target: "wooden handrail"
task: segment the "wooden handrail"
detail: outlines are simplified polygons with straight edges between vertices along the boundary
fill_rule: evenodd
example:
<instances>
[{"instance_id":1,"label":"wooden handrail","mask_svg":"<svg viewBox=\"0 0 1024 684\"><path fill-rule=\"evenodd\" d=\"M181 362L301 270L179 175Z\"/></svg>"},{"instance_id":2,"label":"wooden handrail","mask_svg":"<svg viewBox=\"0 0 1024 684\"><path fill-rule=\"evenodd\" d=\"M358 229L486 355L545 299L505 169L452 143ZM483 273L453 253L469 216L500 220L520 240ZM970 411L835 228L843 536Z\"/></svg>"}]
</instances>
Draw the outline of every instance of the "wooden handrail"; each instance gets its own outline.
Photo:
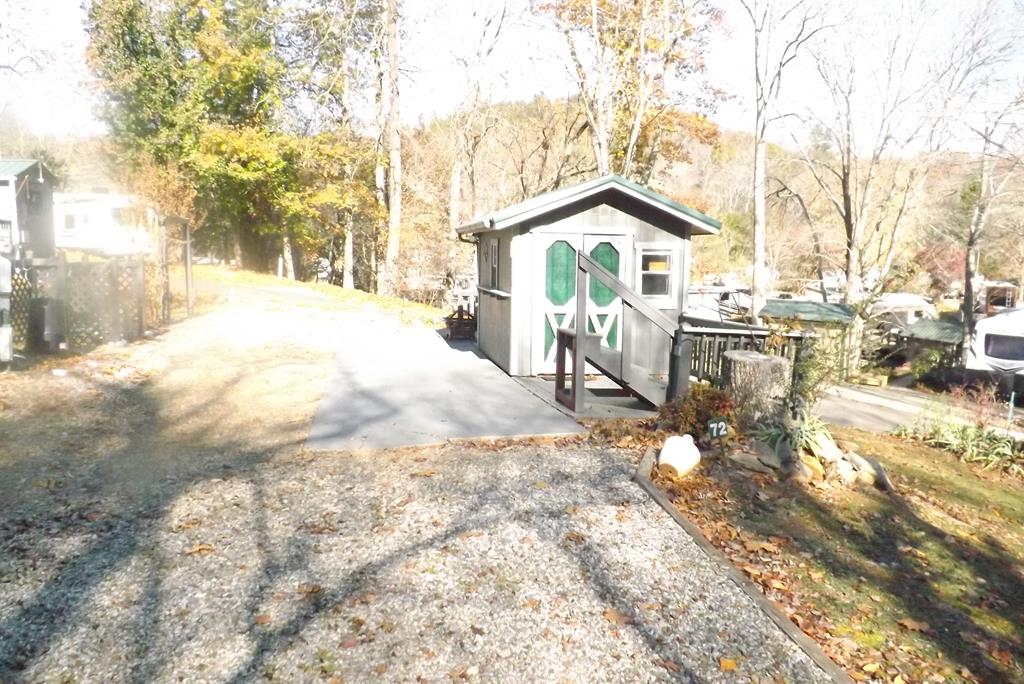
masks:
<instances>
[{"instance_id":1,"label":"wooden handrail","mask_svg":"<svg viewBox=\"0 0 1024 684\"><path fill-rule=\"evenodd\" d=\"M676 323L655 308L590 256L580 251L578 257L579 269L597 279L603 285L614 292L624 303L640 313L668 335L673 336L677 327Z\"/></svg>"}]
</instances>

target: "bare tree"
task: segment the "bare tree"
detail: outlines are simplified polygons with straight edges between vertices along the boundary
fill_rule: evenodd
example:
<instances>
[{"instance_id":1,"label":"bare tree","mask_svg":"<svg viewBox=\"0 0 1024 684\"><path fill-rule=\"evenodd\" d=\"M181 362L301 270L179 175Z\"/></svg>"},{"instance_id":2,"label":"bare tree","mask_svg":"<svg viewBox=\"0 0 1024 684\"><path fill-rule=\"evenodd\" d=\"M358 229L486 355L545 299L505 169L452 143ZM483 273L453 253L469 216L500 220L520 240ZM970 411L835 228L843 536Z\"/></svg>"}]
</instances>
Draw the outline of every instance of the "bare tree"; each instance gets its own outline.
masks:
<instances>
[{"instance_id":1,"label":"bare tree","mask_svg":"<svg viewBox=\"0 0 1024 684\"><path fill-rule=\"evenodd\" d=\"M962 360L966 364L975 327L975 297L973 283L976 274L977 250L987 231L992 213L1003 199L1017 191L1012 185L1024 166L1024 159L1019 155L1024 141L1024 122L1020 119L1024 111L1024 91L1017 88L1007 104L994 113L984 115L980 126L970 128L980 141L981 148L977 161L976 189L970 194L973 205L970 209L970 218L965 239L964 278L964 296L962 306L963 334L962 341Z\"/></svg>"},{"instance_id":2,"label":"bare tree","mask_svg":"<svg viewBox=\"0 0 1024 684\"><path fill-rule=\"evenodd\" d=\"M886 285L906 230L939 152L947 147L955 114L974 96L978 79L1002 60L1007 45L993 40L994 29L989 15L993 1L964 18L957 33L944 43L949 51L935 59L924 48L922 39L929 24L924 4L900 5L895 16L878 18L884 25L873 27L872 35L851 31L843 48L828 55L817 55L817 70L829 105L810 113L804 120L810 132L806 140L794 139L801 148L801 158L843 230L845 246L845 302L858 310L850 356L859 356L859 335L870 303Z\"/></svg>"},{"instance_id":3,"label":"bare tree","mask_svg":"<svg viewBox=\"0 0 1024 684\"><path fill-rule=\"evenodd\" d=\"M380 85L381 93L380 109L383 120L381 139L381 158L386 154L387 166L384 175L386 193L387 221L386 241L383 267L378 272L377 290L380 294L395 295L398 288L398 262L400 243L402 186L401 181L402 171L399 87L400 70L398 25L399 21L398 0L386 0L383 24L384 42ZM380 185L380 173L378 173L378 188Z\"/></svg>"},{"instance_id":4,"label":"bare tree","mask_svg":"<svg viewBox=\"0 0 1024 684\"><path fill-rule=\"evenodd\" d=\"M784 116L774 111L781 89L784 73L803 48L828 27L820 4L804 0L781 2L777 0L741 0L741 4L749 19L753 30L753 50L755 85L754 102L755 106L753 190L753 261L751 314L755 323L759 323L759 313L765 304L768 276L766 265L767 221L766 214L766 139L769 125L775 120Z\"/></svg>"}]
</instances>

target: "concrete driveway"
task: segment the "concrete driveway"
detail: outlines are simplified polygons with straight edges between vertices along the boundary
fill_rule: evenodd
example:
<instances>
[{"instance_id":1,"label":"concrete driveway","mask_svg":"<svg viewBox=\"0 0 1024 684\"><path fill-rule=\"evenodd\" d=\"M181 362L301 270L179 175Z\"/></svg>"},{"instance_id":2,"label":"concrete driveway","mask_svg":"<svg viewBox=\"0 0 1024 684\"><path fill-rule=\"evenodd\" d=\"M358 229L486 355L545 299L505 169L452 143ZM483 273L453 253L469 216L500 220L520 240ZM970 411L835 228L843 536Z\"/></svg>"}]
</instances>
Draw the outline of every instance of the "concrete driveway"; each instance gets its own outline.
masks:
<instances>
[{"instance_id":1,"label":"concrete driveway","mask_svg":"<svg viewBox=\"0 0 1024 684\"><path fill-rule=\"evenodd\" d=\"M476 352L472 345L451 346L435 331L408 326L383 317L371 320L354 317L352 329L341 334L337 373L328 383L311 428L307 445L317 450L343 450L398 447L441 443L451 439L574 434L582 428L573 420L541 400Z\"/></svg>"}]
</instances>

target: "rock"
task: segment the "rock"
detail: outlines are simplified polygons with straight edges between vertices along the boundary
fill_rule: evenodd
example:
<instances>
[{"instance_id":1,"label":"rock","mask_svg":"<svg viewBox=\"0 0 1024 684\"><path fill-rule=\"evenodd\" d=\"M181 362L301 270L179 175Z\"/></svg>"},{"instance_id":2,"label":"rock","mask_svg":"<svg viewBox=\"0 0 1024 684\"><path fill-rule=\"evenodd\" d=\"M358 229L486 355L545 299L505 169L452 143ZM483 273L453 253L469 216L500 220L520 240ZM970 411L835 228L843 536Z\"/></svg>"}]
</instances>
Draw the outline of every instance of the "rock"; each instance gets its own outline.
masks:
<instances>
[{"instance_id":1,"label":"rock","mask_svg":"<svg viewBox=\"0 0 1024 684\"><path fill-rule=\"evenodd\" d=\"M868 471L872 470L872 466L868 461L854 452L847 452L844 458L850 462L850 463L858 472L863 471Z\"/></svg>"},{"instance_id":2,"label":"rock","mask_svg":"<svg viewBox=\"0 0 1024 684\"><path fill-rule=\"evenodd\" d=\"M789 476L791 480L802 483L811 483L813 476L813 472L802 460L794 462L792 471Z\"/></svg>"},{"instance_id":3,"label":"rock","mask_svg":"<svg viewBox=\"0 0 1024 684\"><path fill-rule=\"evenodd\" d=\"M859 451L860 447L858 443L848 440L836 440L835 443L842 451L846 453L855 452Z\"/></svg>"},{"instance_id":4,"label":"rock","mask_svg":"<svg viewBox=\"0 0 1024 684\"><path fill-rule=\"evenodd\" d=\"M890 479L881 463L873 459L866 459L871 463L874 470L875 486L884 491L891 492L895 491L895 487Z\"/></svg>"},{"instance_id":5,"label":"rock","mask_svg":"<svg viewBox=\"0 0 1024 684\"><path fill-rule=\"evenodd\" d=\"M784 467L791 467L798 460L790 442L788 438L780 441L776 447L775 452L778 456Z\"/></svg>"},{"instance_id":6,"label":"rock","mask_svg":"<svg viewBox=\"0 0 1024 684\"><path fill-rule=\"evenodd\" d=\"M700 452L694 443L691 435L687 434L682 436L675 435L667 438L658 457L658 468L663 474L673 477L681 477L690 472L700 461Z\"/></svg>"},{"instance_id":7,"label":"rock","mask_svg":"<svg viewBox=\"0 0 1024 684\"><path fill-rule=\"evenodd\" d=\"M769 474L775 473L771 468L761 463L758 456L749 452L734 450L726 451L726 458L736 464L748 470Z\"/></svg>"},{"instance_id":8,"label":"rock","mask_svg":"<svg viewBox=\"0 0 1024 684\"><path fill-rule=\"evenodd\" d=\"M766 466L775 470L780 470L783 466L783 462L776 449L765 443L754 439L753 445L754 453L761 464Z\"/></svg>"},{"instance_id":9,"label":"rock","mask_svg":"<svg viewBox=\"0 0 1024 684\"><path fill-rule=\"evenodd\" d=\"M812 473L812 480L824 480L825 476L824 467L818 459L811 455L803 454L801 457L801 461Z\"/></svg>"},{"instance_id":10,"label":"rock","mask_svg":"<svg viewBox=\"0 0 1024 684\"><path fill-rule=\"evenodd\" d=\"M870 484L884 491L894 491L894 487L884 468L877 460L865 458L853 452L846 454L845 457L856 470L858 480L866 484Z\"/></svg>"},{"instance_id":11,"label":"rock","mask_svg":"<svg viewBox=\"0 0 1024 684\"><path fill-rule=\"evenodd\" d=\"M831 463L843 458L843 452L827 434L822 432L817 434L814 440L811 441L810 448L813 454L826 463Z\"/></svg>"},{"instance_id":12,"label":"rock","mask_svg":"<svg viewBox=\"0 0 1024 684\"><path fill-rule=\"evenodd\" d=\"M854 467L847 459L843 458L838 460L834 463L835 471L838 478L843 484L849 486L858 480L858 474Z\"/></svg>"}]
</instances>

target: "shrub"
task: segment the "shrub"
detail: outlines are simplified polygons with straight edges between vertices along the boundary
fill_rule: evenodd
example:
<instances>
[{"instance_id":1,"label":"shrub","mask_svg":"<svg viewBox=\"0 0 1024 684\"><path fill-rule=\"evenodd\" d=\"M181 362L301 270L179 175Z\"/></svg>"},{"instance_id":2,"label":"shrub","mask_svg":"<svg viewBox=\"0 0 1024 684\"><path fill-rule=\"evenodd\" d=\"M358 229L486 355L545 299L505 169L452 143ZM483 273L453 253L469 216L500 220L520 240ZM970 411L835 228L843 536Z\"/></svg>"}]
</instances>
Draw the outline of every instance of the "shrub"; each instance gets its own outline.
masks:
<instances>
[{"instance_id":1,"label":"shrub","mask_svg":"<svg viewBox=\"0 0 1024 684\"><path fill-rule=\"evenodd\" d=\"M692 383L688 394L662 405L658 410L658 420L659 426L678 434L690 434L697 438L705 433L708 421L714 418L724 417L732 427L735 407L732 397L724 390L698 383Z\"/></svg>"},{"instance_id":2,"label":"shrub","mask_svg":"<svg viewBox=\"0 0 1024 684\"><path fill-rule=\"evenodd\" d=\"M796 356L794 367L794 374L789 403L791 407L807 406L814 407L829 387L833 384L838 376L841 359L838 354L828 354L816 338L805 338Z\"/></svg>"},{"instance_id":3,"label":"shrub","mask_svg":"<svg viewBox=\"0 0 1024 684\"><path fill-rule=\"evenodd\" d=\"M962 461L979 465L985 470L998 469L1015 476L1024 477L1024 450L1009 434L992 429L981 419L972 425L957 418L949 410L944 413L932 411L912 425L900 427L895 434L900 437L916 439L954 454Z\"/></svg>"},{"instance_id":4,"label":"shrub","mask_svg":"<svg viewBox=\"0 0 1024 684\"><path fill-rule=\"evenodd\" d=\"M816 415L808 413L790 430L780 421L775 420L762 423L755 431L754 435L757 440L769 445L775 450L784 438L789 440L794 452L810 451L811 445L815 443L823 436L831 440L831 436L824 422Z\"/></svg>"},{"instance_id":5,"label":"shrub","mask_svg":"<svg viewBox=\"0 0 1024 684\"><path fill-rule=\"evenodd\" d=\"M938 349L926 349L915 356L911 363L911 370L916 380L921 380L933 376L937 371L941 370L944 364L944 355L942 351Z\"/></svg>"}]
</instances>

